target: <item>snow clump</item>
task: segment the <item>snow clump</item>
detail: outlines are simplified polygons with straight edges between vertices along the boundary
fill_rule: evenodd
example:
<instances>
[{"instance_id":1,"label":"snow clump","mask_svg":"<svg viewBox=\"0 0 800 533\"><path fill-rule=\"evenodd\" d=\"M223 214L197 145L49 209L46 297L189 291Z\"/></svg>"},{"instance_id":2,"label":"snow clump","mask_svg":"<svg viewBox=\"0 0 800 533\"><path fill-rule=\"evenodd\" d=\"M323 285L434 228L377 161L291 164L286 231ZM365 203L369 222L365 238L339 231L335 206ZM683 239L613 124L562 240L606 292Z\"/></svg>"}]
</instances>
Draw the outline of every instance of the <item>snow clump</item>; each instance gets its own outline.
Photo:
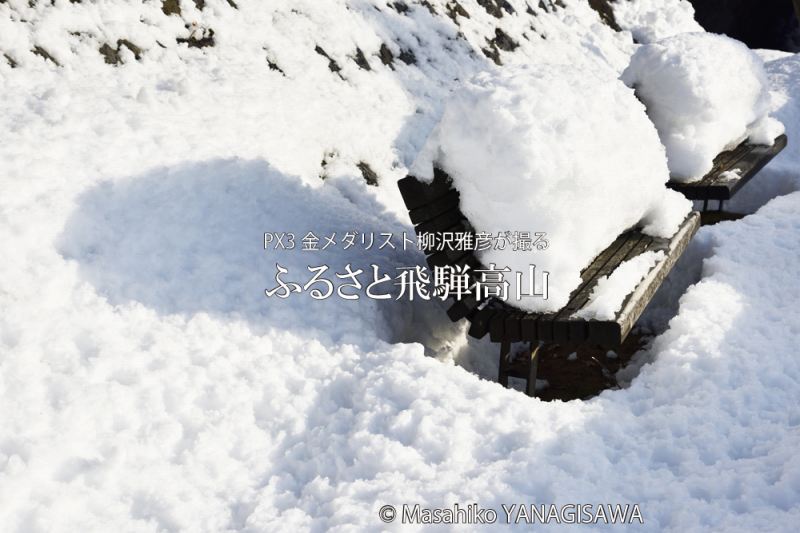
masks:
<instances>
[{"instance_id":1,"label":"snow clump","mask_svg":"<svg viewBox=\"0 0 800 533\"><path fill-rule=\"evenodd\" d=\"M638 0L634 2L629 0L620 0L611 3L616 22L622 29L630 31L637 43L650 43L679 33L704 31L694 18L694 8L688 0Z\"/></svg>"},{"instance_id":2,"label":"snow clump","mask_svg":"<svg viewBox=\"0 0 800 533\"><path fill-rule=\"evenodd\" d=\"M743 44L727 37L705 33L693 33L671 37L639 48L622 76L624 83L634 88L639 99L646 105L648 114L656 126L667 153L670 172L675 180L685 182L697 181L712 169L715 156L747 139L756 144L771 144L784 130L782 124L769 116L770 94L762 60Z\"/></svg>"}]
</instances>

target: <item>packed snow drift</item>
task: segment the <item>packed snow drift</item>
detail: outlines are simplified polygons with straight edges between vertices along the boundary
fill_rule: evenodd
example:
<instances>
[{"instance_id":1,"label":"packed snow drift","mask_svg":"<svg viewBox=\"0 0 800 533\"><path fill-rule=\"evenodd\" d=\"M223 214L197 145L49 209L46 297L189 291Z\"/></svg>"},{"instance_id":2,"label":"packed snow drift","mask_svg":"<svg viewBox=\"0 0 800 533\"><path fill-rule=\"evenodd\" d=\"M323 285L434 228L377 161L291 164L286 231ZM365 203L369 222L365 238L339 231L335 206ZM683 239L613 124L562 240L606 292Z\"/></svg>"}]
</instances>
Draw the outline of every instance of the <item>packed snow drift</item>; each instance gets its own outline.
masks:
<instances>
[{"instance_id":1,"label":"packed snow drift","mask_svg":"<svg viewBox=\"0 0 800 533\"><path fill-rule=\"evenodd\" d=\"M740 42L723 36L703 33L690 33L667 38L651 44L641 46L632 57L630 64L621 77L628 85L635 88L637 96L644 102L666 148L670 172L676 181L690 182L702 178L713 166L713 158L723 150L733 148L745 139L757 144L771 144L783 131L783 126L770 116L770 99L769 88L761 59Z\"/></svg>"},{"instance_id":2,"label":"packed snow drift","mask_svg":"<svg viewBox=\"0 0 800 533\"><path fill-rule=\"evenodd\" d=\"M616 0L609 3L613 11L615 20L620 27L631 32L637 43L646 44L681 33L702 32L703 28L694 20L694 8L688 0Z\"/></svg>"},{"instance_id":3,"label":"packed snow drift","mask_svg":"<svg viewBox=\"0 0 800 533\"><path fill-rule=\"evenodd\" d=\"M509 275L511 304L530 311L553 311L562 308L581 281L580 272L622 232L640 223L654 236L671 237L692 207L690 202L664 186L669 177L664 150L642 104L611 70L537 64L524 68L509 68L480 74L449 98L443 117L414 166L415 175L431 180L434 165L448 172L461 196L461 210L479 232L498 234L508 231L544 232L550 244L546 250L527 251L491 248L477 252L481 263L523 274L519 279ZM543 272L549 273L549 298L526 296L516 299L518 284L525 288L541 286ZM537 265L533 280L528 266Z\"/></svg>"}]
</instances>

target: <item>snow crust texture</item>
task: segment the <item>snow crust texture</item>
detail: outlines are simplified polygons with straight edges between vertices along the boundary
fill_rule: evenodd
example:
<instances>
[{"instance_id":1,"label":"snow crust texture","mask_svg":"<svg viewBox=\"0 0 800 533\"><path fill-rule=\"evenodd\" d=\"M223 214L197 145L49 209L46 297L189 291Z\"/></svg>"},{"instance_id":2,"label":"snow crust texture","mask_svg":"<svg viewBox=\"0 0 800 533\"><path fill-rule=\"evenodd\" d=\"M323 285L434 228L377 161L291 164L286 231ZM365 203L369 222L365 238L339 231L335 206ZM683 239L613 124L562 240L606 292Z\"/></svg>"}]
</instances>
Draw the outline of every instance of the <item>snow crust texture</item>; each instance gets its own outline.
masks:
<instances>
[{"instance_id":1,"label":"snow crust texture","mask_svg":"<svg viewBox=\"0 0 800 533\"><path fill-rule=\"evenodd\" d=\"M794 531L800 518L800 417L793 407L800 404L799 254L798 87L800 63L794 56L767 64L777 117L787 124L791 144L746 191L753 216L701 230L691 249L698 275L667 330L641 358L641 371L627 389L607 392L592 401L542 403L454 366L471 347L476 363L495 359L496 347L483 342L464 347L464 331L427 302L389 310L363 300L357 303L265 300L276 256L262 249L264 231L407 230L395 185L421 147L453 87L496 62L483 49L507 65L544 55L558 63L588 60L622 71L630 50L627 36L613 33L584 2L527 4L462 0L451 18L445 1L405 2L408 11L371 1L177 2L182 12L166 14L160 1L0 2L0 451L0 530L16 532L184 532L371 531L386 527L376 515L381 504L418 503L434 507L473 502L500 510L501 503L640 503L646 531ZM393 265L421 260L415 254L362 252L279 252L292 271L313 262ZM362 161L378 175L377 186L367 185L359 165ZM109 64L99 50L105 43L120 55ZM358 65L358 47L371 70ZM498 29L519 45L512 49Z\"/></svg>"},{"instance_id":2,"label":"snow crust texture","mask_svg":"<svg viewBox=\"0 0 800 533\"><path fill-rule=\"evenodd\" d=\"M740 42L723 36L705 33L691 33L672 37L639 47L621 78L629 85L635 88L637 96L644 102L666 148L670 171L676 180L688 182L702 178L712 168L714 157L722 151L735 146L747 138L758 144L771 144L783 130L783 125L769 116L770 104L769 88L761 59Z\"/></svg>"},{"instance_id":3,"label":"snow crust texture","mask_svg":"<svg viewBox=\"0 0 800 533\"><path fill-rule=\"evenodd\" d=\"M646 44L681 33L694 32L704 32L703 28L694 20L694 8L688 0L614 0L611 4L616 22L623 29L630 31L637 43Z\"/></svg>"},{"instance_id":4,"label":"snow crust texture","mask_svg":"<svg viewBox=\"0 0 800 533\"><path fill-rule=\"evenodd\" d=\"M495 264L500 268L509 267L512 273L525 273L520 282L510 274L513 304L530 311L553 311L563 307L580 281L580 272L622 232L642 222L653 235L671 237L690 209L692 204L664 186L669 177L664 150L652 124L631 90L616 78L614 71L542 64L524 68L507 68L478 75L450 98L441 121L414 167L415 174L430 178L435 164L449 173L461 195L461 209L478 231L496 234L510 231L545 232L550 243L546 250L527 252L509 249L479 251L479 257L484 265ZM542 272L549 272L549 298L525 297L516 300L517 284L526 289L542 285ZM528 266L533 263L538 269L532 281Z\"/></svg>"}]
</instances>

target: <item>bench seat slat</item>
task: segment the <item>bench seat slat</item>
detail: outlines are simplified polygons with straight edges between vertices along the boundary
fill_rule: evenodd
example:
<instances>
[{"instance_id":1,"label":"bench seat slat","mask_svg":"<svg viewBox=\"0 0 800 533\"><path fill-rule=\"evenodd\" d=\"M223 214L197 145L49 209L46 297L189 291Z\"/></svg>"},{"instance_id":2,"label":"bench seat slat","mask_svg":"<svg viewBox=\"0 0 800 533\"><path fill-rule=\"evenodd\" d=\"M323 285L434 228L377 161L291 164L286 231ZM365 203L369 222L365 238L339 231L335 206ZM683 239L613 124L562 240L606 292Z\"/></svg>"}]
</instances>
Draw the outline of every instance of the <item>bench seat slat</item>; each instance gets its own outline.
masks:
<instances>
[{"instance_id":1,"label":"bench seat slat","mask_svg":"<svg viewBox=\"0 0 800 533\"><path fill-rule=\"evenodd\" d=\"M438 199L416 208L409 211L409 215L413 224L419 224L432 219L441 214L459 206L460 194L455 190L450 190L445 195Z\"/></svg>"},{"instance_id":2,"label":"bench seat slat","mask_svg":"<svg viewBox=\"0 0 800 533\"><path fill-rule=\"evenodd\" d=\"M621 245L597 267L591 267L591 277L574 292L567 305L557 312L553 321L554 341L559 342L569 342L571 338L569 324L571 315L586 305L599 279L610 274L623 262L641 252L647 237L637 232L626 232L621 238Z\"/></svg>"},{"instance_id":3,"label":"bench seat slat","mask_svg":"<svg viewBox=\"0 0 800 533\"><path fill-rule=\"evenodd\" d=\"M732 150L720 153L715 159L713 169L701 179L690 183L683 183L672 180L667 183L668 187L681 193L689 199L696 200L728 200L782 150L787 146L787 136L783 134L775 139L774 143L770 146L751 144L745 141ZM740 172L738 178L726 178L722 175L737 168Z\"/></svg>"},{"instance_id":4,"label":"bench seat slat","mask_svg":"<svg viewBox=\"0 0 800 533\"><path fill-rule=\"evenodd\" d=\"M468 318L474 315L477 311L482 301L477 300L473 295L468 295L463 298L455 301L447 311L448 316L454 323L463 318Z\"/></svg>"},{"instance_id":5,"label":"bench seat slat","mask_svg":"<svg viewBox=\"0 0 800 533\"><path fill-rule=\"evenodd\" d=\"M415 227L415 230L418 235L425 233L444 232L450 228L458 224L464 217L460 210L457 207L448 211L442 213L434 218L420 224Z\"/></svg>"}]
</instances>

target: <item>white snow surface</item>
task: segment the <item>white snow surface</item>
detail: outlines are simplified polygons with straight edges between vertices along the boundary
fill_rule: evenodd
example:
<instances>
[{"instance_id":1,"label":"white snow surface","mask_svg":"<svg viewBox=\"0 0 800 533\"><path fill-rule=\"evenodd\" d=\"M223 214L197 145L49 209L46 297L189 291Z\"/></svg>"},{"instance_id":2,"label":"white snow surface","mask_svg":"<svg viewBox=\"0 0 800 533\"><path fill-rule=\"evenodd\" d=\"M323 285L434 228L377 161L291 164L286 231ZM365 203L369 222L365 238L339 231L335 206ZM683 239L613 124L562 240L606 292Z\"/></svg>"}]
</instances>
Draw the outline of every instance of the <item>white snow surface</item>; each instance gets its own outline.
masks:
<instances>
[{"instance_id":1,"label":"white snow surface","mask_svg":"<svg viewBox=\"0 0 800 533\"><path fill-rule=\"evenodd\" d=\"M617 23L622 29L630 31L637 43L646 44L681 33L705 31L694 18L694 8L688 0L615 0L610 3Z\"/></svg>"},{"instance_id":2,"label":"white snow surface","mask_svg":"<svg viewBox=\"0 0 800 533\"><path fill-rule=\"evenodd\" d=\"M800 166L800 152L793 141L800 138L800 102L794 94L795 88L800 87L800 56L793 55L766 62L765 67L771 88L772 114L785 125L789 145L764 169L760 172L757 179L745 185L728 205L729 209L739 212L753 212L773 197L786 194L800 189L799 175L797 171Z\"/></svg>"},{"instance_id":3,"label":"white snow surface","mask_svg":"<svg viewBox=\"0 0 800 533\"><path fill-rule=\"evenodd\" d=\"M636 286L650 271L654 267L666 257L663 251L648 251L623 262L609 275L600 277L590 296L588 304L574 315L586 319L613 320L621 308L625 298L634 290Z\"/></svg>"},{"instance_id":4,"label":"white snow surface","mask_svg":"<svg viewBox=\"0 0 800 533\"><path fill-rule=\"evenodd\" d=\"M460 17L463 41L440 0L429 0L439 16L412 2L407 16L376 2L305 2L277 3L207 0L202 11L186 0L172 22L153 2L8 2L0 4L0 47L18 66L0 60L0 341L0 520L4 532L352 531L381 529L376 512L382 504L420 503L431 507L473 502L499 510L507 502L637 502L643 510L643 531L792 531L800 518L800 418L793 407L800 402L799 297L800 195L797 191L798 61L795 56L766 66L793 144L766 170L767 193L749 195L756 210L774 194L784 194L742 221L702 229L693 244L693 257L706 257L699 281L686 292L669 330L656 339L631 387L585 401L546 403L522 396L447 362L495 358L496 348L484 342L463 347L463 328L451 326L432 304L403 305L395 311L361 300L356 303L265 300L275 257L262 249L261 232L404 228L394 183L422 145L456 76L464 80L487 65L480 48L499 25L521 43L518 51L500 54L510 64L542 51L564 58L590 55L621 68L628 48L581 2L527 16L523 2L508 0L519 15L496 18L471 0L461 0L471 17ZM418 254L328 251L316 256L320 262L391 265L419 260ZM145 49L139 62L122 47L122 65L105 65L96 50L104 41L125 38L144 46L157 36L162 44ZM215 27L216 46L192 50L173 41L193 20ZM365 186L356 164L365 160L381 178L377 188ZM546 29L548 39L529 43L519 34L532 22ZM350 59L357 40L373 70L364 72ZM395 53L394 71L376 57L382 39ZM337 60L343 81L313 49L317 43ZM312 260L281 252L279 258L294 270ZM416 54L417 66L398 61L400 42ZM34 42L45 48L62 66L29 52ZM267 67L268 56L286 75ZM423 344L441 360L426 356Z\"/></svg>"},{"instance_id":5,"label":"white snow surface","mask_svg":"<svg viewBox=\"0 0 800 533\"><path fill-rule=\"evenodd\" d=\"M700 179L712 168L714 157L722 151L733 147L746 139L758 144L771 144L783 131L783 125L769 115L770 107L769 87L761 59L740 42L724 36L706 33L690 33L667 38L641 47L636 51L622 77L626 84L635 88L637 95L647 107L648 114L657 128L662 142L666 148L670 172L676 181L690 182Z\"/></svg>"},{"instance_id":6,"label":"white snow surface","mask_svg":"<svg viewBox=\"0 0 800 533\"><path fill-rule=\"evenodd\" d=\"M511 269L505 277L510 283L510 304L531 311L556 311L568 302L570 293L581 283L580 272L622 232L641 222L652 235L671 237L691 208L691 203L664 185L669 178L663 146L641 103L610 69L594 71L585 67L536 64L522 68L509 68L480 74L468 82L449 99L441 121L431 136L413 170L422 179L432 179L434 165L448 172L461 196L460 209L477 230L495 235L510 231L544 232L550 244L546 250L525 251L493 248L476 252L482 264ZM530 294L529 286L540 287L544 271L549 273L549 297L516 297L518 284L523 288L522 294ZM531 281L529 265L537 265Z\"/></svg>"}]
</instances>

